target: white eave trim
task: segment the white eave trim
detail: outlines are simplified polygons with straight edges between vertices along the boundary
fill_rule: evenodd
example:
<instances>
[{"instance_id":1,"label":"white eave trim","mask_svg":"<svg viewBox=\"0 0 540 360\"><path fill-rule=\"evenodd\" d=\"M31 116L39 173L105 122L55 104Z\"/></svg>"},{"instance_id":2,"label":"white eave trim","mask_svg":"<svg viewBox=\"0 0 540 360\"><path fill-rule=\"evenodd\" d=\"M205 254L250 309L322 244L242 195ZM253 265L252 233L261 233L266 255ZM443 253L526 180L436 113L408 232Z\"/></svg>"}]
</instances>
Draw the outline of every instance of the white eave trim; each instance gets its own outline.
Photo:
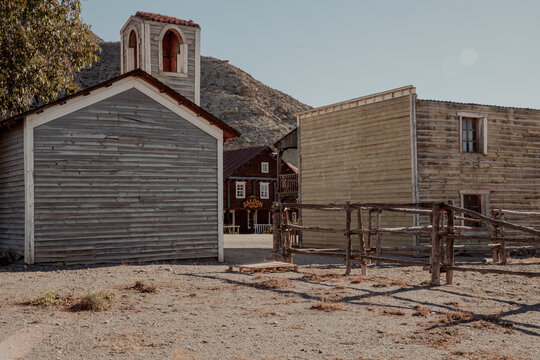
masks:
<instances>
[{"instance_id":1,"label":"white eave trim","mask_svg":"<svg viewBox=\"0 0 540 360\"><path fill-rule=\"evenodd\" d=\"M302 112L297 114L298 119L307 118L318 115L331 113L333 112L356 107L383 101L416 94L416 90L414 86L410 85L407 86L369 95L321 107Z\"/></svg>"}]
</instances>

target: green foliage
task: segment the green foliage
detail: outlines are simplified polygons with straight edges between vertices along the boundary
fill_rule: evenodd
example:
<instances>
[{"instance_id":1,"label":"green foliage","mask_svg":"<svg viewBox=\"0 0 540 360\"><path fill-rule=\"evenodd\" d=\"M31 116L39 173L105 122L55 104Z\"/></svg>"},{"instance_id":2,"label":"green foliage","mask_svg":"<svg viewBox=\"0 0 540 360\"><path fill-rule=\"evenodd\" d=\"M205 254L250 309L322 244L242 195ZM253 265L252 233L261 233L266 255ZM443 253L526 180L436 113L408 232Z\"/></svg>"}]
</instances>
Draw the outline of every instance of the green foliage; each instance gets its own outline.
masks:
<instances>
[{"instance_id":1,"label":"green foliage","mask_svg":"<svg viewBox=\"0 0 540 360\"><path fill-rule=\"evenodd\" d=\"M115 297L115 294L111 292L100 291L100 292L89 294L83 297L76 303L71 307L71 311L90 311L95 312L107 310L110 308Z\"/></svg>"},{"instance_id":2,"label":"green foliage","mask_svg":"<svg viewBox=\"0 0 540 360\"><path fill-rule=\"evenodd\" d=\"M74 73L91 65L98 57L94 54L99 48L93 39L90 27L82 22L80 16L81 7L80 0L1 0L0 5L0 63L0 117L4 117L25 111L34 100L39 100L45 103L55 100L60 92L72 93L78 88L74 80Z\"/></svg>"},{"instance_id":3,"label":"green foliage","mask_svg":"<svg viewBox=\"0 0 540 360\"><path fill-rule=\"evenodd\" d=\"M32 305L36 306L47 307L54 305L62 305L63 301L61 297L57 292L51 291L45 294L41 297L29 299L27 302L28 305Z\"/></svg>"}]
</instances>

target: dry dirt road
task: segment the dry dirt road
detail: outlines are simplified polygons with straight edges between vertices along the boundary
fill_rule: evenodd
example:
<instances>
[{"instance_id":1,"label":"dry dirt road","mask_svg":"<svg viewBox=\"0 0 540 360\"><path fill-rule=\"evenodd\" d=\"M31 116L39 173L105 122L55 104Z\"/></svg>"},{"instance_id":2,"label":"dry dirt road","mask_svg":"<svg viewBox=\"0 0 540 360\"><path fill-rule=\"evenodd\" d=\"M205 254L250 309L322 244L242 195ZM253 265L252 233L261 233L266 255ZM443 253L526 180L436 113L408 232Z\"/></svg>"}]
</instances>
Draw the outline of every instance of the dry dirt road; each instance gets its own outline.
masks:
<instances>
[{"instance_id":1,"label":"dry dirt road","mask_svg":"<svg viewBox=\"0 0 540 360\"><path fill-rule=\"evenodd\" d=\"M370 267L366 277L359 277L359 269L353 269L353 276L343 277L344 267L340 261L316 257L296 257L295 262L301 265L299 271L253 275L227 272L228 265L261 261L270 256L271 237L229 236L226 240L226 263L204 262L186 262L134 265L52 267L15 265L0 268L0 359L365 359L540 359L540 280L520 277L457 272L453 286L428 287L424 284L430 275L418 268L390 266ZM80 296L100 291L111 294L110 309L98 312L70 310ZM540 271L540 258L514 260L505 268ZM51 291L57 292L56 304L48 306L24 305L30 299L36 299ZM132 287L138 280L150 287L155 284L157 292L142 292Z\"/></svg>"}]
</instances>

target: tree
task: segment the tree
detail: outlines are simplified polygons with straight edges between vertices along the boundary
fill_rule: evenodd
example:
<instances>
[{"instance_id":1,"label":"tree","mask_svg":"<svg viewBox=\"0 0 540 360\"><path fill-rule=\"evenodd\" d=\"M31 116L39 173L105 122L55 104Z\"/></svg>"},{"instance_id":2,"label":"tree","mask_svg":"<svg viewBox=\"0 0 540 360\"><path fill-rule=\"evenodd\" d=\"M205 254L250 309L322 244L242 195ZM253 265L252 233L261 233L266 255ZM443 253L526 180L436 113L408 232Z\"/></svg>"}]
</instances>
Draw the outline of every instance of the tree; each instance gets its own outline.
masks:
<instances>
[{"instance_id":1,"label":"tree","mask_svg":"<svg viewBox=\"0 0 540 360\"><path fill-rule=\"evenodd\" d=\"M56 99L60 93L72 93L78 88L74 80L74 73L92 64L97 58L96 52L99 48L93 39L90 27L82 22L80 15L81 8L80 0L0 0L0 118L12 115L27 110L29 106L36 101L47 103Z\"/></svg>"}]
</instances>

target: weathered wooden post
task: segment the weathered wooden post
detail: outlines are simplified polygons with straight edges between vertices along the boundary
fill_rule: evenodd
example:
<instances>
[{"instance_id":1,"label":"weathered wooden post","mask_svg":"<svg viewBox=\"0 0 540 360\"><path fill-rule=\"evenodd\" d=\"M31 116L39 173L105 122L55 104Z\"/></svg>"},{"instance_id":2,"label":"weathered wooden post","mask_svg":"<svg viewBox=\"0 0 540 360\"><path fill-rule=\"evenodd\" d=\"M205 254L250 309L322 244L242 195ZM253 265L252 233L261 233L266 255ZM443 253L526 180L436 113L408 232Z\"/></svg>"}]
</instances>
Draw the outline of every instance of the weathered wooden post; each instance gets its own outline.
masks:
<instances>
[{"instance_id":1,"label":"weathered wooden post","mask_svg":"<svg viewBox=\"0 0 540 360\"><path fill-rule=\"evenodd\" d=\"M445 243L446 241L446 247L445 264L449 266L454 266L454 238L446 238ZM452 235L455 233L454 227L454 223L455 213L453 209L446 209L447 219L447 234ZM451 285L453 282L453 275L454 271L446 268L446 284ZM452 203L449 204L453 205Z\"/></svg>"},{"instance_id":2,"label":"weathered wooden post","mask_svg":"<svg viewBox=\"0 0 540 360\"><path fill-rule=\"evenodd\" d=\"M351 261L352 250L351 229L351 217L352 209L350 205L350 201L346 201L345 205L346 215L346 270L345 274L346 276L350 275L352 266Z\"/></svg>"},{"instance_id":3,"label":"weathered wooden post","mask_svg":"<svg viewBox=\"0 0 540 360\"><path fill-rule=\"evenodd\" d=\"M508 254L506 249L505 242L504 240L501 240L499 250L500 248L500 254L499 252L501 264L505 265L509 262L507 258ZM499 226L498 231L498 236L502 238L504 238L504 228L503 226ZM504 215L501 209L498 209L498 220L503 221L504 221Z\"/></svg>"},{"instance_id":4,"label":"weathered wooden post","mask_svg":"<svg viewBox=\"0 0 540 360\"><path fill-rule=\"evenodd\" d=\"M362 208L358 206L358 212L357 219L359 232L358 237L359 235L359 249L361 256L365 256L366 254L366 250L364 240L363 226L362 217ZM361 260L361 272L363 276L367 275L367 266L366 261L363 257Z\"/></svg>"},{"instance_id":5,"label":"weathered wooden post","mask_svg":"<svg viewBox=\"0 0 540 360\"><path fill-rule=\"evenodd\" d=\"M290 251L291 244L290 240L289 229L287 228L288 222L288 216L289 218L288 212L289 212L287 208L284 208L282 214L283 214L282 218L281 235L281 242L283 253L283 258L285 262L292 263L292 255Z\"/></svg>"},{"instance_id":6,"label":"weathered wooden post","mask_svg":"<svg viewBox=\"0 0 540 360\"><path fill-rule=\"evenodd\" d=\"M281 226L280 222L281 214L281 210L282 204L279 202L274 202L272 206L272 210L273 232L273 248L272 257L274 261L278 261L280 258Z\"/></svg>"},{"instance_id":7,"label":"weathered wooden post","mask_svg":"<svg viewBox=\"0 0 540 360\"><path fill-rule=\"evenodd\" d=\"M369 209L368 214L368 231L369 229L367 240L367 247L368 251L371 251L372 246L371 241L371 237L372 223L373 209Z\"/></svg>"},{"instance_id":8,"label":"weathered wooden post","mask_svg":"<svg viewBox=\"0 0 540 360\"><path fill-rule=\"evenodd\" d=\"M500 246L492 248L493 263L498 263L501 259L500 254ZM499 226L497 225L492 225L493 229L492 230L492 236L494 237L498 237L499 235ZM498 210L494 209L491 211L491 215L493 219L497 219L498 217L497 211Z\"/></svg>"},{"instance_id":9,"label":"weathered wooden post","mask_svg":"<svg viewBox=\"0 0 540 360\"><path fill-rule=\"evenodd\" d=\"M435 204L432 208L432 216L431 241L431 255L430 259L431 271L431 285L436 286L440 285L440 267L441 263L440 244L440 237L439 233L440 221L441 213L439 204Z\"/></svg>"},{"instance_id":10,"label":"weathered wooden post","mask_svg":"<svg viewBox=\"0 0 540 360\"><path fill-rule=\"evenodd\" d=\"M381 233L377 233L376 238L376 257L380 257L382 252L381 245ZM381 216L382 210L378 208L376 216L376 224L377 230L379 230L381 225ZM376 264L376 265L380 265L382 261L378 260L377 259Z\"/></svg>"}]
</instances>

